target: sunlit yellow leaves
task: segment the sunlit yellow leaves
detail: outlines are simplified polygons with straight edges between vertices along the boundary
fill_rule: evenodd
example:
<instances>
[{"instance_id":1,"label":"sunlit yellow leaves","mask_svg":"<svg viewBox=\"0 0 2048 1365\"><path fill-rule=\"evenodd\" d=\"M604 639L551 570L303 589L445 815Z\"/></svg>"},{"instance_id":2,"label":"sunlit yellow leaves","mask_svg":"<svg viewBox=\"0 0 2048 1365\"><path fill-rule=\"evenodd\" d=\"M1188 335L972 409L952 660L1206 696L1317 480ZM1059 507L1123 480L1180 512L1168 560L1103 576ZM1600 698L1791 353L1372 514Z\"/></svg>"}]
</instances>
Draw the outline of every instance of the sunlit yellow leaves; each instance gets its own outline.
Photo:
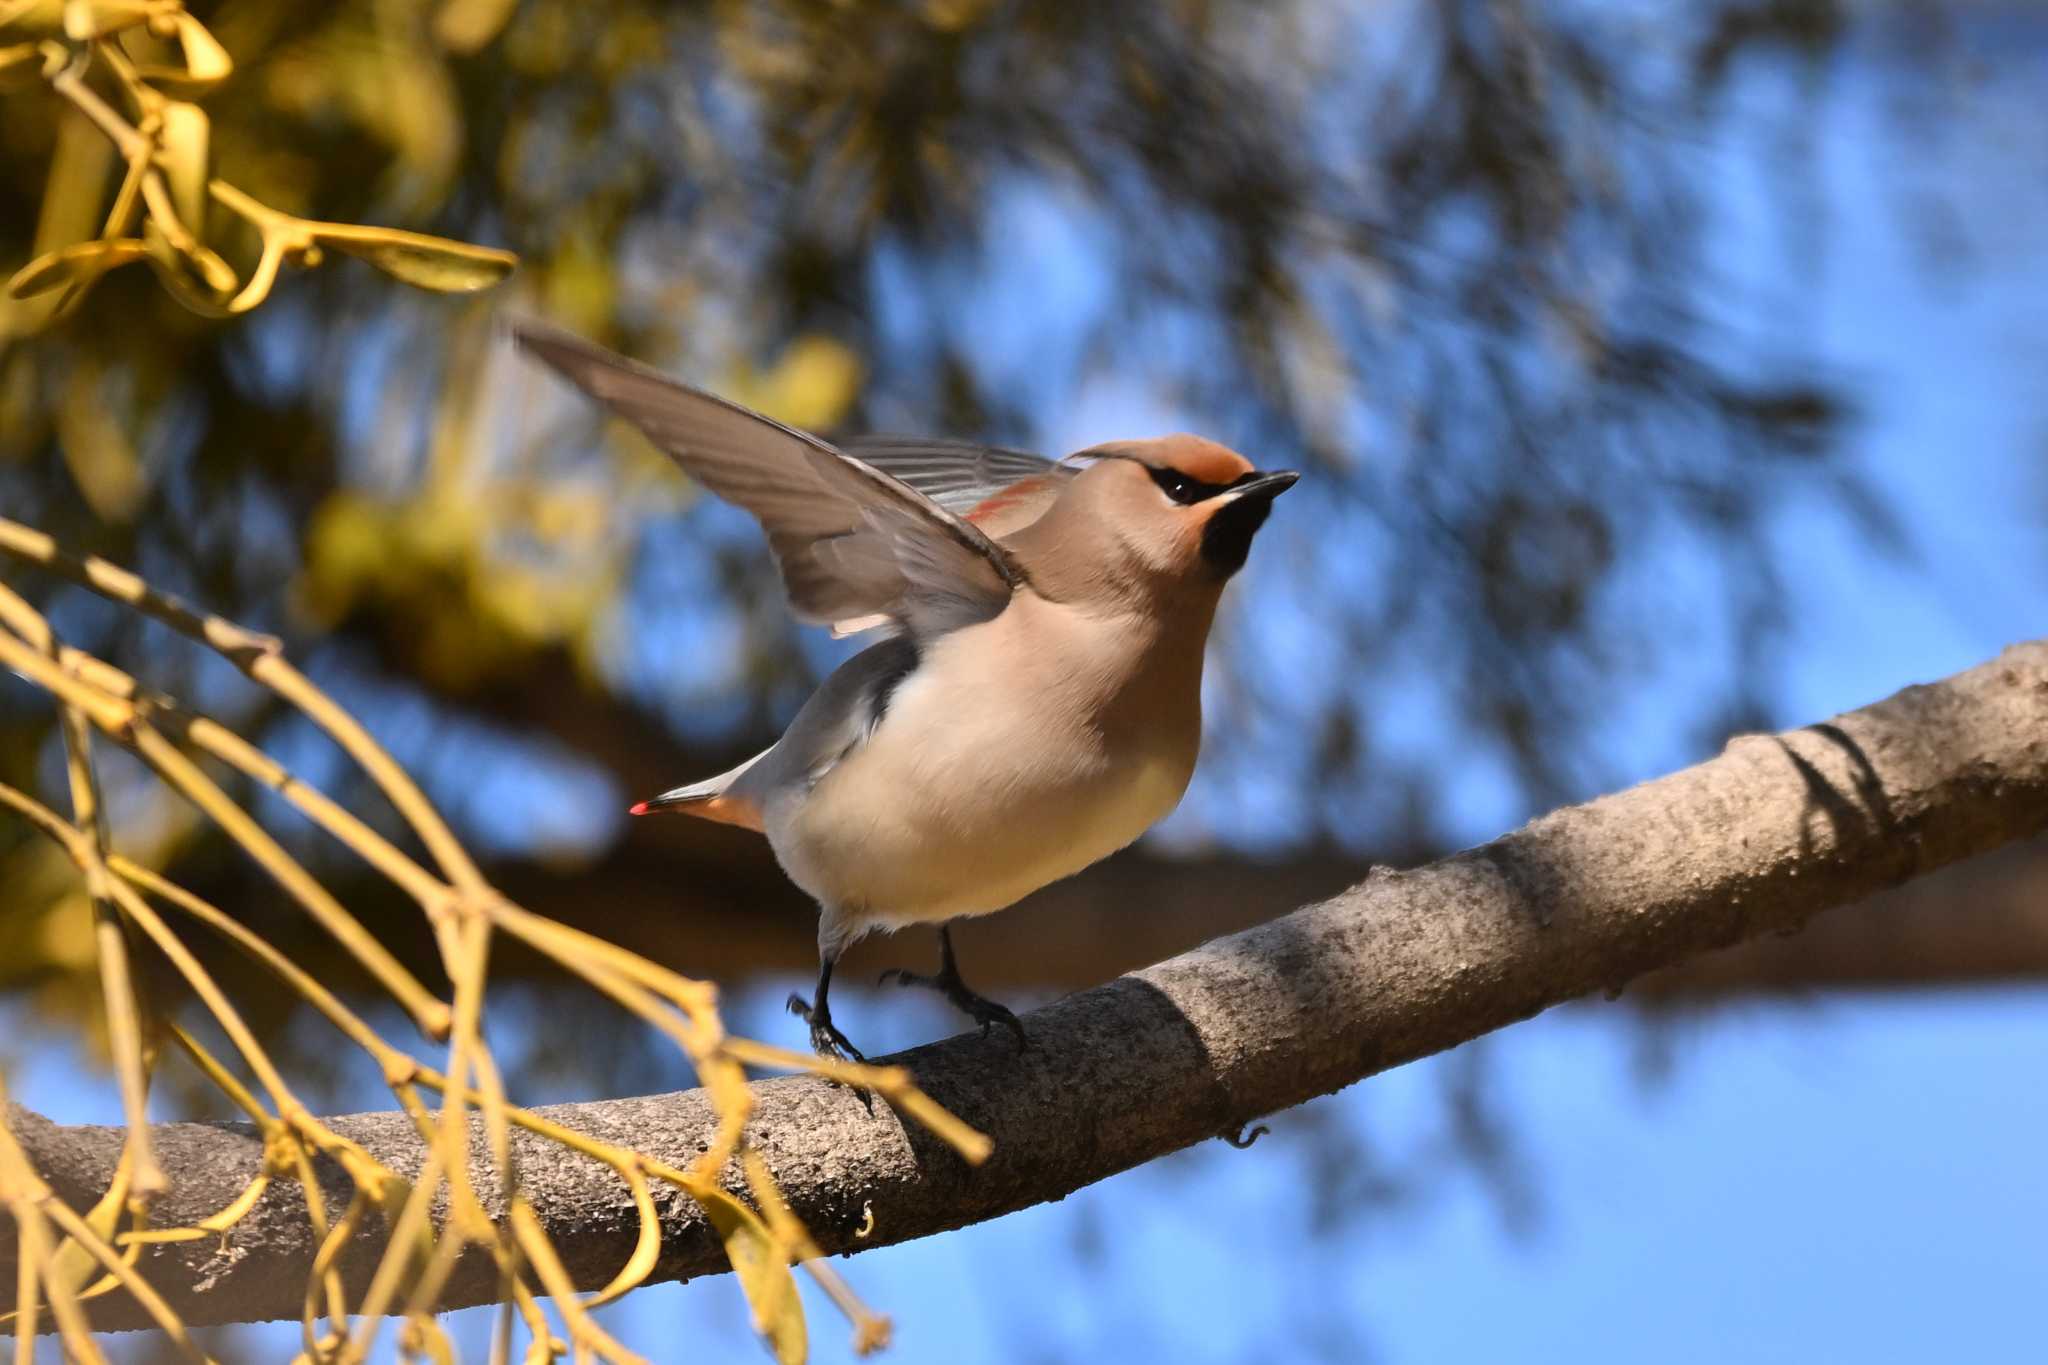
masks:
<instances>
[{"instance_id":1,"label":"sunlit yellow leaves","mask_svg":"<svg viewBox=\"0 0 2048 1365\"><path fill-rule=\"evenodd\" d=\"M41 905L48 888L33 884L60 877L74 882L76 870L41 858L17 860L8 865L20 878L18 909L0 922L0 982L15 987L42 976L64 976L87 973L94 964L94 943L90 903L81 889L70 888Z\"/></svg>"},{"instance_id":2,"label":"sunlit yellow leaves","mask_svg":"<svg viewBox=\"0 0 2048 1365\"><path fill-rule=\"evenodd\" d=\"M63 6L62 32L75 43L83 44L107 39L145 25L155 37L176 39L182 61L182 66L147 65L138 69L138 75L151 86L160 86L179 96L203 94L230 75L234 66L230 55L204 25L183 10L182 0L69 0Z\"/></svg>"},{"instance_id":3,"label":"sunlit yellow leaves","mask_svg":"<svg viewBox=\"0 0 2048 1365\"><path fill-rule=\"evenodd\" d=\"M464 293L484 289L504 278L517 265L517 257L509 252L406 231L300 219L262 204L224 182L213 182L213 195L254 224L263 243L262 255L246 286L227 309L240 313L260 303L268 293L283 262L317 265L322 245L362 258L406 283L439 292Z\"/></svg>"},{"instance_id":4,"label":"sunlit yellow leaves","mask_svg":"<svg viewBox=\"0 0 2048 1365\"><path fill-rule=\"evenodd\" d=\"M0 29L10 29L36 36L63 31L65 0L0 0Z\"/></svg>"},{"instance_id":5,"label":"sunlit yellow leaves","mask_svg":"<svg viewBox=\"0 0 2048 1365\"><path fill-rule=\"evenodd\" d=\"M434 17L433 28L435 38L444 49L459 54L467 54L484 46L500 32L518 5L518 0L446 0Z\"/></svg>"},{"instance_id":6,"label":"sunlit yellow leaves","mask_svg":"<svg viewBox=\"0 0 2048 1365\"><path fill-rule=\"evenodd\" d=\"M300 585L300 605L318 621L332 621L344 616L367 589L380 581L392 563L389 509L373 500L352 493L340 492L330 496L316 512L308 528L306 551L306 574Z\"/></svg>"},{"instance_id":7,"label":"sunlit yellow leaves","mask_svg":"<svg viewBox=\"0 0 2048 1365\"><path fill-rule=\"evenodd\" d=\"M105 376L97 366L88 362L72 370L56 415L61 448L74 481L84 499L103 520L116 523L130 519L146 487L142 465L120 413L121 405L109 402Z\"/></svg>"},{"instance_id":8,"label":"sunlit yellow leaves","mask_svg":"<svg viewBox=\"0 0 2048 1365\"><path fill-rule=\"evenodd\" d=\"M799 1365L807 1356L807 1330L793 1276L781 1250L766 1224L749 1208L716 1189L707 1187L692 1192L723 1241L727 1256L748 1299L756 1331L766 1339L781 1365Z\"/></svg>"},{"instance_id":9,"label":"sunlit yellow leaves","mask_svg":"<svg viewBox=\"0 0 2048 1365\"><path fill-rule=\"evenodd\" d=\"M540 646L562 644L581 651L602 622L624 566L603 532L611 523L605 510L571 488L526 490L487 482L479 487L447 487L414 499L390 502L349 492L336 492L319 508L308 530L304 571L294 594L300 608L318 622L330 623L361 607L374 607L413 627L410 665L449 691L465 692Z\"/></svg>"},{"instance_id":10,"label":"sunlit yellow leaves","mask_svg":"<svg viewBox=\"0 0 2048 1365\"><path fill-rule=\"evenodd\" d=\"M504 278L517 265L517 257L509 252L401 230L312 221L287 214L263 204L221 180L211 185L212 195L254 225L262 242L262 253L243 290L225 307L228 313L240 313L256 306L268 295L283 263L317 264L322 245L359 257L408 284L440 292L463 293L484 289Z\"/></svg>"},{"instance_id":11,"label":"sunlit yellow leaves","mask_svg":"<svg viewBox=\"0 0 2048 1365\"><path fill-rule=\"evenodd\" d=\"M88 288L107 271L143 258L149 253L146 244L138 239L114 239L83 242L39 257L15 273L8 283L8 292L13 298L24 299L65 286Z\"/></svg>"},{"instance_id":12,"label":"sunlit yellow leaves","mask_svg":"<svg viewBox=\"0 0 2048 1365\"><path fill-rule=\"evenodd\" d=\"M233 62L220 42L176 0L72 0L60 7L0 2L0 27L57 26L74 46L53 42L0 48L0 65L19 65L40 54L50 88L77 108L129 164L119 193L96 242L82 242L89 230L72 219L93 217L104 197L104 160L95 160L89 174L68 174L63 143L51 175L51 193L70 186L66 199L88 205L84 216L64 209L68 232L39 234L40 254L12 276L8 291L16 299L63 288L58 304L39 313L0 312L0 336L32 329L81 299L107 270L146 258L173 297L195 311L215 317L247 311L268 298L284 264L315 265L323 245L362 258L405 284L444 293L469 293L500 282L518 262L510 252L400 230L307 220L267 207L212 175L211 122L203 109L179 95L201 94L229 75ZM338 46L357 74L343 83L362 107L358 114L385 127L413 178L433 187L444 181L460 136L448 74L437 58L384 34L377 43ZM220 199L257 228L262 248L245 281L207 241L209 199ZM175 40L183 65L135 60L122 44L146 25L144 41ZM94 61L104 66L137 114L129 123L83 77ZM462 21L474 28L489 17L473 13Z\"/></svg>"},{"instance_id":13,"label":"sunlit yellow leaves","mask_svg":"<svg viewBox=\"0 0 2048 1365\"><path fill-rule=\"evenodd\" d=\"M921 10L925 22L935 29L947 32L961 32L985 17L991 8L988 0L924 0Z\"/></svg>"},{"instance_id":14,"label":"sunlit yellow leaves","mask_svg":"<svg viewBox=\"0 0 2048 1365\"><path fill-rule=\"evenodd\" d=\"M38 258L91 237L95 231L109 171L116 163L115 150L84 116L68 108L57 124L57 144L44 185L34 245ZM41 298L32 303L12 303L29 292L14 286L7 300L0 300L0 338L35 332L57 312L64 296Z\"/></svg>"},{"instance_id":15,"label":"sunlit yellow leaves","mask_svg":"<svg viewBox=\"0 0 2048 1365\"><path fill-rule=\"evenodd\" d=\"M414 43L387 39L356 54L353 77L346 85L346 95L358 123L377 132L396 155L383 187L388 198L401 203L424 203L438 199L454 173L461 150L461 114L450 69L437 53Z\"/></svg>"},{"instance_id":16,"label":"sunlit yellow leaves","mask_svg":"<svg viewBox=\"0 0 2048 1365\"><path fill-rule=\"evenodd\" d=\"M162 108L158 160L163 169L179 220L196 234L204 231L210 163L210 123L203 109L187 101L166 101Z\"/></svg>"},{"instance_id":17,"label":"sunlit yellow leaves","mask_svg":"<svg viewBox=\"0 0 2048 1365\"><path fill-rule=\"evenodd\" d=\"M859 356L843 343L819 334L807 334L793 341L776 364L763 373L743 369L724 390L730 398L792 425L809 429L826 429L838 424L857 395L863 372Z\"/></svg>"},{"instance_id":18,"label":"sunlit yellow leaves","mask_svg":"<svg viewBox=\"0 0 2048 1365\"><path fill-rule=\"evenodd\" d=\"M586 1301L585 1308L594 1308L617 1299L645 1282L658 1262L661 1246L661 1230L659 1217L645 1172L638 1162L623 1162L618 1171L626 1180L635 1205L639 1228L634 1250L627 1262L604 1288Z\"/></svg>"},{"instance_id":19,"label":"sunlit yellow leaves","mask_svg":"<svg viewBox=\"0 0 2048 1365\"><path fill-rule=\"evenodd\" d=\"M317 241L364 259L403 282L439 292L464 293L484 289L502 280L517 264L517 256L510 252L401 230L326 223L309 224Z\"/></svg>"},{"instance_id":20,"label":"sunlit yellow leaves","mask_svg":"<svg viewBox=\"0 0 2048 1365\"><path fill-rule=\"evenodd\" d=\"M551 77L565 70L576 58L580 23L571 5L551 0L533 6L508 35L500 51L505 61L514 69L530 77Z\"/></svg>"},{"instance_id":21,"label":"sunlit yellow leaves","mask_svg":"<svg viewBox=\"0 0 2048 1365\"><path fill-rule=\"evenodd\" d=\"M50 426L49 415L41 397L37 362L26 353L26 348L4 344L23 320L19 317L31 306L0 296L0 462L16 460L39 448Z\"/></svg>"},{"instance_id":22,"label":"sunlit yellow leaves","mask_svg":"<svg viewBox=\"0 0 2048 1365\"><path fill-rule=\"evenodd\" d=\"M385 7L372 19L358 10L341 10L334 24L266 64L261 75L269 104L280 110L323 122L339 119L384 144L393 155L380 185L381 197L397 204L421 205L438 200L453 173L462 149L462 121L451 69L445 59L410 22L399 22L397 7Z\"/></svg>"},{"instance_id":23,"label":"sunlit yellow leaves","mask_svg":"<svg viewBox=\"0 0 2048 1365\"><path fill-rule=\"evenodd\" d=\"M359 257L407 284L444 293L472 293L501 281L518 263L514 253L401 230L304 220L266 207L219 180L207 188L257 227L263 250L246 283L239 280L225 261L186 232L166 229L183 227L180 211L172 208L146 221L142 240L123 238L82 243L43 255L16 272L7 288L14 297L23 298L62 286L88 288L107 270L146 257L156 266L173 294L196 311L223 316L248 311L266 299L285 263L317 265L322 245ZM190 110L200 121L188 131L187 152L203 156L204 114L191 105L172 103L165 111Z\"/></svg>"},{"instance_id":24,"label":"sunlit yellow leaves","mask_svg":"<svg viewBox=\"0 0 2048 1365\"><path fill-rule=\"evenodd\" d=\"M545 315L572 329L586 332L598 330L612 314L618 298L619 275L615 264L602 250L594 234L580 231L566 234L554 254L544 281Z\"/></svg>"},{"instance_id":25,"label":"sunlit yellow leaves","mask_svg":"<svg viewBox=\"0 0 2048 1365\"><path fill-rule=\"evenodd\" d=\"M226 79L233 71L232 59L227 51L201 23L181 11L174 16L177 38L184 61L183 68L151 64L140 67L138 73L144 81L169 93L187 97L201 95Z\"/></svg>"},{"instance_id":26,"label":"sunlit yellow leaves","mask_svg":"<svg viewBox=\"0 0 2048 1365\"><path fill-rule=\"evenodd\" d=\"M111 1241L125 1203L132 1174L130 1162L124 1154L107 1189L93 1207L84 1216L86 1224L103 1241ZM47 1274L59 1280L73 1295L77 1294L96 1278L96 1263L86 1251L73 1241L61 1245Z\"/></svg>"},{"instance_id":27,"label":"sunlit yellow leaves","mask_svg":"<svg viewBox=\"0 0 2048 1365\"><path fill-rule=\"evenodd\" d=\"M68 0L63 6L63 29L67 37L79 42L110 35L158 19L165 22L181 8L177 0Z\"/></svg>"},{"instance_id":28,"label":"sunlit yellow leaves","mask_svg":"<svg viewBox=\"0 0 2048 1365\"><path fill-rule=\"evenodd\" d=\"M216 253L182 230L169 215L153 211L142 227L147 260L169 292L193 311L212 316L223 315L225 302L238 281L231 267Z\"/></svg>"}]
</instances>

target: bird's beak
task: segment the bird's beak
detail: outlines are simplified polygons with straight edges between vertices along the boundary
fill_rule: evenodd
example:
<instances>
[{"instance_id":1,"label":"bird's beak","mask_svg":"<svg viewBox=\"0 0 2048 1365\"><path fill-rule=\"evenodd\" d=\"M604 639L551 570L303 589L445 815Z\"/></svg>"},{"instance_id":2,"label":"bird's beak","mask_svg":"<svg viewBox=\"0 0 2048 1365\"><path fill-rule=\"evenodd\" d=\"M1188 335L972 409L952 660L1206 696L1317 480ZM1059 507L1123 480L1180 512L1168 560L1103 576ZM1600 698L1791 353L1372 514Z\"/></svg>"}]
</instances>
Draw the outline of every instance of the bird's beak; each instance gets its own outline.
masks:
<instances>
[{"instance_id":1,"label":"bird's beak","mask_svg":"<svg viewBox=\"0 0 2048 1365\"><path fill-rule=\"evenodd\" d=\"M1279 470L1261 474L1231 488L1223 497L1231 501L1240 501L1250 499L1269 501L1295 484L1301 476L1297 471Z\"/></svg>"},{"instance_id":2,"label":"bird's beak","mask_svg":"<svg viewBox=\"0 0 2048 1365\"><path fill-rule=\"evenodd\" d=\"M1272 500L1299 480L1298 472L1281 470L1254 475L1202 504L1214 509L1202 524L1201 557L1224 579L1241 569L1248 554L1251 540L1269 516Z\"/></svg>"}]
</instances>

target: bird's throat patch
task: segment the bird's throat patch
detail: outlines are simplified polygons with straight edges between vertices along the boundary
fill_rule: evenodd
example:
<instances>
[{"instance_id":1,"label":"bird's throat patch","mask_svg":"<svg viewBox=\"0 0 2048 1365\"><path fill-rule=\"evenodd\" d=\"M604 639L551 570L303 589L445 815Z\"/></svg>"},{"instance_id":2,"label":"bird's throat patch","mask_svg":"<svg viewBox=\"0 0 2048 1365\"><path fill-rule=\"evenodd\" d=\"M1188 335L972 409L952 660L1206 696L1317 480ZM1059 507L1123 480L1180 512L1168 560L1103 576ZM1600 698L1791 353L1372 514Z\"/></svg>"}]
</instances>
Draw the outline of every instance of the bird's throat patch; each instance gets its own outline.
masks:
<instances>
[{"instance_id":1,"label":"bird's throat patch","mask_svg":"<svg viewBox=\"0 0 2048 1365\"><path fill-rule=\"evenodd\" d=\"M1200 550L1204 562L1221 577L1228 578L1241 569L1247 560L1251 542L1271 512L1271 499L1261 496L1242 498L1218 509L1204 525Z\"/></svg>"}]
</instances>

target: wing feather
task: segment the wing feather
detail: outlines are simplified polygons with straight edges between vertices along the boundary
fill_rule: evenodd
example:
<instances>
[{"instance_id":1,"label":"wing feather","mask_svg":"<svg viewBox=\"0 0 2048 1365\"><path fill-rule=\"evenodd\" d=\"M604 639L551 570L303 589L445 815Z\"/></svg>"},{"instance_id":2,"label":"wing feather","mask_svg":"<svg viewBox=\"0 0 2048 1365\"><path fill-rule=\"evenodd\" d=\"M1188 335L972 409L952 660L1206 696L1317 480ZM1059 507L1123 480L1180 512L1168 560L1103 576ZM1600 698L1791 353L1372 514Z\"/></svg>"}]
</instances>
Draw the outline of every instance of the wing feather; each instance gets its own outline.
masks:
<instances>
[{"instance_id":1,"label":"wing feather","mask_svg":"<svg viewBox=\"0 0 2048 1365\"><path fill-rule=\"evenodd\" d=\"M1020 450L942 438L865 435L842 439L838 444L845 451L916 489L949 511L971 519L977 507L1019 485L1042 479L1055 491L1079 471L1079 467Z\"/></svg>"},{"instance_id":2,"label":"wing feather","mask_svg":"<svg viewBox=\"0 0 2048 1365\"><path fill-rule=\"evenodd\" d=\"M584 340L556 331L523 324L513 330L519 343L613 412L636 426L695 480L753 514L765 529L797 616L824 625L867 617L892 619L914 635L929 637L1000 613L1024 577L1021 567L981 528L905 481L814 437L723 399L677 382Z\"/></svg>"}]
</instances>

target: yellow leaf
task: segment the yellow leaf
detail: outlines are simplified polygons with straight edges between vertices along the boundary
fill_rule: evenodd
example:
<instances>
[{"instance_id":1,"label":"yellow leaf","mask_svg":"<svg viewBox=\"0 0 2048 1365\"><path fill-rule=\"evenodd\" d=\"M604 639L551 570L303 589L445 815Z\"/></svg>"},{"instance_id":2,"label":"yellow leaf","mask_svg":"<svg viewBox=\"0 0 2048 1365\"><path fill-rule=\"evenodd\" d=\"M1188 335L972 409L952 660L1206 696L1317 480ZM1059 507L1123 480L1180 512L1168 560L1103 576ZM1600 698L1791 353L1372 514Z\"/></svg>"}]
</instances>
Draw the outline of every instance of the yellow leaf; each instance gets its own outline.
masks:
<instances>
[{"instance_id":1,"label":"yellow leaf","mask_svg":"<svg viewBox=\"0 0 2048 1365\"><path fill-rule=\"evenodd\" d=\"M236 283L232 270L204 245L197 245L198 258L173 244L153 214L143 224L147 260L166 289L184 306L204 316L217 317L227 316L225 300ZM209 277L214 275L213 263L218 263L218 269L226 272L227 288L218 288L195 272L203 265Z\"/></svg>"},{"instance_id":2,"label":"yellow leaf","mask_svg":"<svg viewBox=\"0 0 2048 1365\"><path fill-rule=\"evenodd\" d=\"M57 124L57 140L46 181L32 249L39 257L94 238L104 200L108 173L117 164L113 146L83 115L67 108ZM85 287L72 287L23 305L0 300L0 337L31 335L86 295ZM95 271L87 283L99 278Z\"/></svg>"},{"instance_id":3,"label":"yellow leaf","mask_svg":"<svg viewBox=\"0 0 2048 1365\"><path fill-rule=\"evenodd\" d=\"M91 901L82 891L66 896L38 918L25 946L27 950L20 959L10 962L10 968L28 967L33 971L85 973L97 964L97 947Z\"/></svg>"},{"instance_id":4,"label":"yellow leaf","mask_svg":"<svg viewBox=\"0 0 2048 1365\"><path fill-rule=\"evenodd\" d=\"M246 312L260 304L269 294L275 283L290 245L283 234L264 233L261 257L242 289L227 305L227 312L234 314Z\"/></svg>"},{"instance_id":5,"label":"yellow leaf","mask_svg":"<svg viewBox=\"0 0 2048 1365\"><path fill-rule=\"evenodd\" d=\"M955 33L962 31L984 18L989 7L983 0L927 0L922 7L922 16L927 25L942 32Z\"/></svg>"},{"instance_id":6,"label":"yellow leaf","mask_svg":"<svg viewBox=\"0 0 2048 1365\"><path fill-rule=\"evenodd\" d=\"M112 1243L132 1180L132 1148L124 1147L110 1185L83 1220L103 1242ZM67 1237L61 1243L46 1274L65 1282L75 1295L100 1273L100 1266L96 1259L78 1243Z\"/></svg>"},{"instance_id":7,"label":"yellow leaf","mask_svg":"<svg viewBox=\"0 0 2048 1365\"><path fill-rule=\"evenodd\" d=\"M810 334L795 339L772 369L759 375L742 372L730 387L733 399L796 427L811 429L830 428L842 418L857 393L862 376L862 364L858 354L844 344L824 335Z\"/></svg>"},{"instance_id":8,"label":"yellow leaf","mask_svg":"<svg viewBox=\"0 0 2048 1365\"><path fill-rule=\"evenodd\" d=\"M447 0L434 18L434 35L442 48L458 54L472 53L489 43L501 30L517 7L517 0Z\"/></svg>"},{"instance_id":9,"label":"yellow leaf","mask_svg":"<svg viewBox=\"0 0 2048 1365\"><path fill-rule=\"evenodd\" d=\"M172 16L176 28L182 65L171 66L160 63L138 63L135 74L145 84L173 97L190 99L204 96L232 74L233 62L228 52L202 23L180 10Z\"/></svg>"},{"instance_id":10,"label":"yellow leaf","mask_svg":"<svg viewBox=\"0 0 2048 1365\"><path fill-rule=\"evenodd\" d=\"M305 570L297 589L300 606L324 626L342 619L360 596L398 558L388 531L390 520L387 510L360 495L343 490L331 493L314 512L306 537Z\"/></svg>"},{"instance_id":11,"label":"yellow leaf","mask_svg":"<svg viewBox=\"0 0 2048 1365\"><path fill-rule=\"evenodd\" d=\"M83 242L39 257L22 268L9 280L8 293L15 298L26 298L64 286L88 288L106 271L144 258L148 253L148 246L138 239L115 239Z\"/></svg>"},{"instance_id":12,"label":"yellow leaf","mask_svg":"<svg viewBox=\"0 0 2048 1365\"><path fill-rule=\"evenodd\" d=\"M147 0L68 0L63 9L63 26L66 36L76 42L82 42L146 22L158 7Z\"/></svg>"},{"instance_id":13,"label":"yellow leaf","mask_svg":"<svg viewBox=\"0 0 2048 1365\"><path fill-rule=\"evenodd\" d=\"M193 84L209 87L223 80L233 71L233 62L228 52L200 22L181 10L174 15L181 48L186 63L185 80Z\"/></svg>"},{"instance_id":14,"label":"yellow leaf","mask_svg":"<svg viewBox=\"0 0 2048 1365\"><path fill-rule=\"evenodd\" d=\"M0 28L10 28L35 34L48 34L62 31L64 12L64 0L0 0Z\"/></svg>"},{"instance_id":15,"label":"yellow leaf","mask_svg":"<svg viewBox=\"0 0 2048 1365\"><path fill-rule=\"evenodd\" d=\"M311 225L318 240L334 248L362 258L400 280L421 288L452 293L474 292L498 283L517 265L518 257L511 252L395 229L322 223Z\"/></svg>"},{"instance_id":16,"label":"yellow leaf","mask_svg":"<svg viewBox=\"0 0 2048 1365\"><path fill-rule=\"evenodd\" d=\"M17 45L0 46L0 76L4 76L17 68L25 67L38 61L40 55L34 43L22 43Z\"/></svg>"},{"instance_id":17,"label":"yellow leaf","mask_svg":"<svg viewBox=\"0 0 2048 1365\"><path fill-rule=\"evenodd\" d=\"M386 179L402 203L432 203L455 170L461 153L463 113L451 71L437 54L393 33L372 47L354 53L345 87L347 98L360 123L390 146L396 157Z\"/></svg>"},{"instance_id":18,"label":"yellow leaf","mask_svg":"<svg viewBox=\"0 0 2048 1365\"><path fill-rule=\"evenodd\" d=\"M455 1365L455 1355L451 1344L439 1325L430 1316L418 1315L408 1319L401 1330L400 1345L407 1358L422 1356L435 1365Z\"/></svg>"},{"instance_id":19,"label":"yellow leaf","mask_svg":"<svg viewBox=\"0 0 2048 1365\"><path fill-rule=\"evenodd\" d=\"M545 313L573 329L591 333L600 330L616 309L619 272L599 233L579 227L563 234L540 283L545 293Z\"/></svg>"},{"instance_id":20,"label":"yellow leaf","mask_svg":"<svg viewBox=\"0 0 2048 1365\"><path fill-rule=\"evenodd\" d=\"M169 189L180 221L195 234L203 233L208 200L207 186L210 156L210 123L205 112L190 102L169 100L162 107L161 150Z\"/></svg>"},{"instance_id":21,"label":"yellow leaf","mask_svg":"<svg viewBox=\"0 0 2048 1365\"><path fill-rule=\"evenodd\" d=\"M721 1237L727 1255L752 1309L755 1328L766 1340L780 1365L800 1365L807 1357L807 1330L795 1280L767 1226L754 1211L715 1187L705 1186L690 1190Z\"/></svg>"},{"instance_id":22,"label":"yellow leaf","mask_svg":"<svg viewBox=\"0 0 2048 1365\"><path fill-rule=\"evenodd\" d=\"M120 524L131 518L147 486L141 462L107 392L107 377L95 363L87 363L73 370L55 414L63 457L84 500L103 521Z\"/></svg>"}]
</instances>

